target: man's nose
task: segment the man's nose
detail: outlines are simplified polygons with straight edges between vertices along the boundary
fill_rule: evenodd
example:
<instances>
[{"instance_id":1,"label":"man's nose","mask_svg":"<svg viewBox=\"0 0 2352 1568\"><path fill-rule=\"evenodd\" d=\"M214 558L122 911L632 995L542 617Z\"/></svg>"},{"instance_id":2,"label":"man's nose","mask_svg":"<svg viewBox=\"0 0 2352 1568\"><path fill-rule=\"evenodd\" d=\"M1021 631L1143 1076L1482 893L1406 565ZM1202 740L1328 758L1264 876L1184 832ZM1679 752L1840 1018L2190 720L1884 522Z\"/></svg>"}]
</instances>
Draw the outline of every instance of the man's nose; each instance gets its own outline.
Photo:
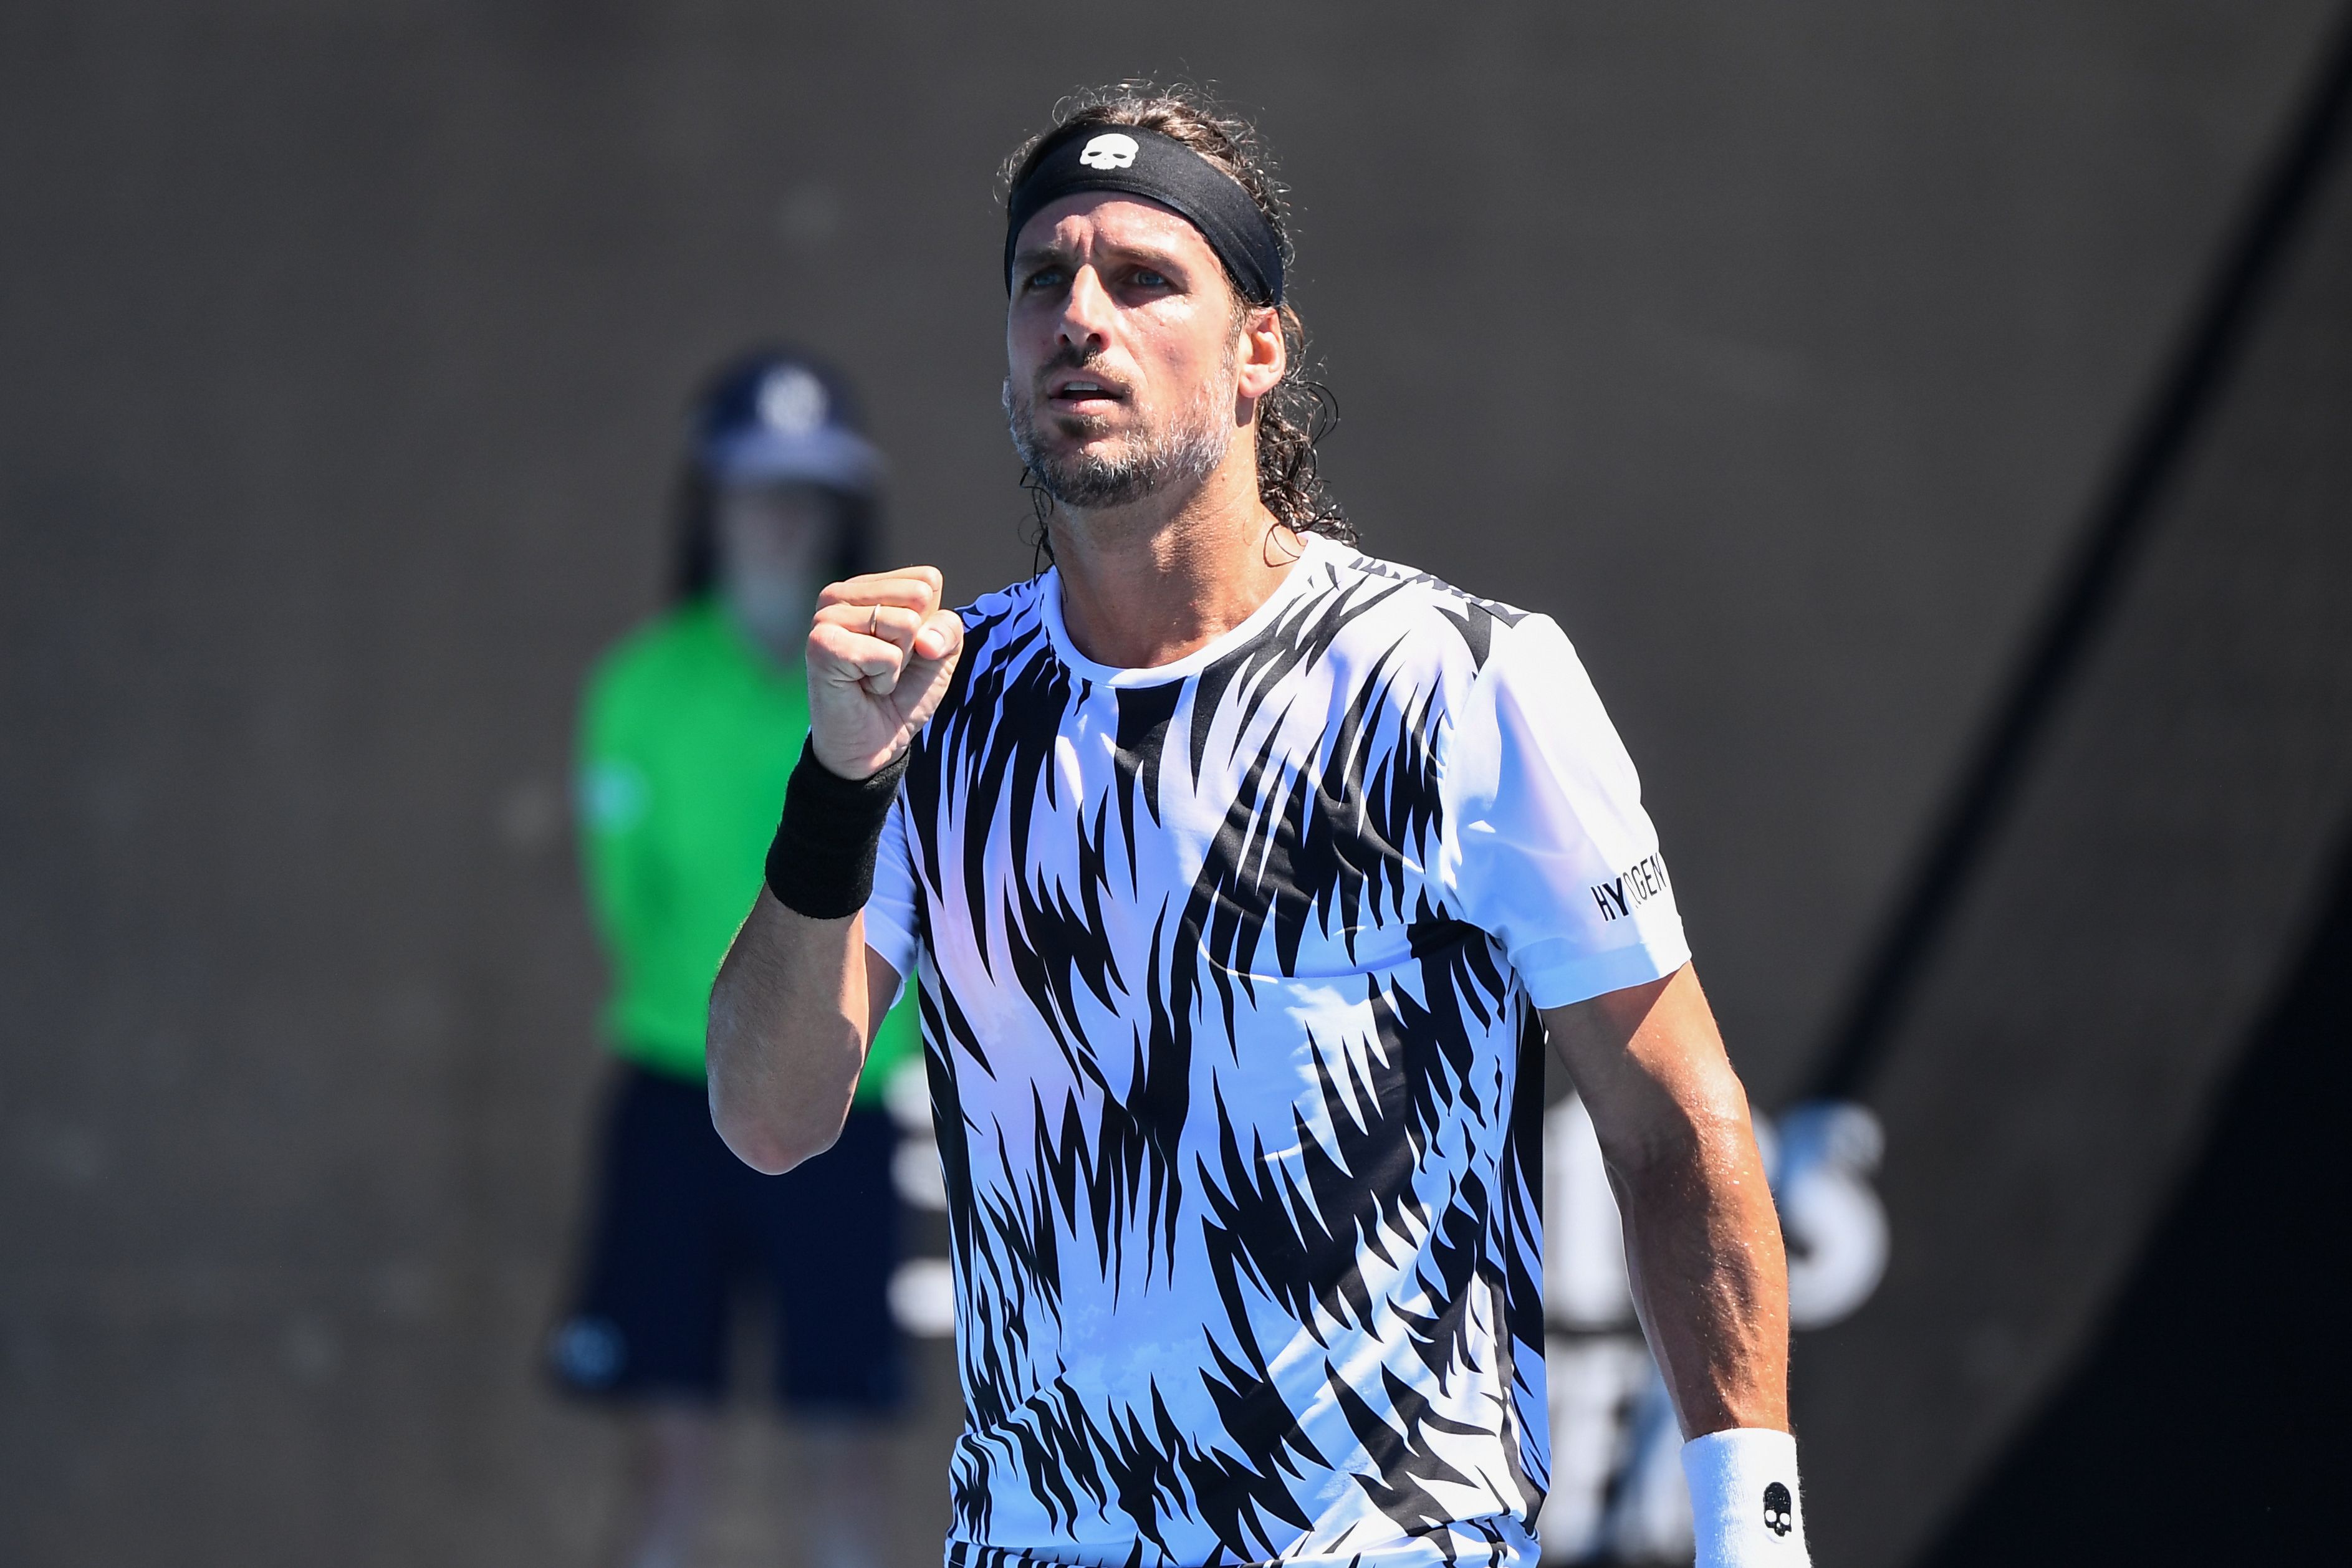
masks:
<instances>
[{"instance_id":1,"label":"man's nose","mask_svg":"<svg viewBox=\"0 0 2352 1568\"><path fill-rule=\"evenodd\" d=\"M1094 267L1084 266L1076 271L1064 302L1058 335L1064 343L1086 352L1106 347L1113 305Z\"/></svg>"}]
</instances>

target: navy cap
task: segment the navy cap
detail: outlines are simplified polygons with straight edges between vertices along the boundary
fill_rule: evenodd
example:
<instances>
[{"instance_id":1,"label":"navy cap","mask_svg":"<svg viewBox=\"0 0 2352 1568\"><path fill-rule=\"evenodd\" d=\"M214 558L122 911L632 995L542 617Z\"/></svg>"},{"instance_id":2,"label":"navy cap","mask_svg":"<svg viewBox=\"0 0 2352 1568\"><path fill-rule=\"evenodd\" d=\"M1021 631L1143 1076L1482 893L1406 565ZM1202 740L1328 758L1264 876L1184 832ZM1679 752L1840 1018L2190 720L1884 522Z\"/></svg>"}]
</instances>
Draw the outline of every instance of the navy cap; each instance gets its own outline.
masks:
<instances>
[{"instance_id":1,"label":"navy cap","mask_svg":"<svg viewBox=\"0 0 2352 1568\"><path fill-rule=\"evenodd\" d=\"M846 385L823 362L793 350L771 350L748 355L719 373L696 410L694 435L698 460L709 478L719 484L806 482L853 493L869 492L878 481L882 465L878 452L865 437Z\"/></svg>"}]
</instances>

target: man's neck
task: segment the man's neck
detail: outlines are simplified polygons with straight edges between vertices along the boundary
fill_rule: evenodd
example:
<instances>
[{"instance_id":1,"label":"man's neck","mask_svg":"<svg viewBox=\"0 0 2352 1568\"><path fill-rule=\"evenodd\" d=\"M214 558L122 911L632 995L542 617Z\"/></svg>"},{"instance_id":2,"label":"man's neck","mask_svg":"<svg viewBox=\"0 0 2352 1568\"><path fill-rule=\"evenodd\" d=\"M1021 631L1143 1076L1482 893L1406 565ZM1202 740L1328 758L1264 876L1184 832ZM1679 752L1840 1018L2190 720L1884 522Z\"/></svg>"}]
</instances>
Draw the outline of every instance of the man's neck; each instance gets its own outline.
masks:
<instances>
[{"instance_id":1,"label":"man's neck","mask_svg":"<svg viewBox=\"0 0 2352 1568\"><path fill-rule=\"evenodd\" d=\"M1183 659L1244 621L1270 598L1303 551L1303 539L1278 522L1257 497L1255 466L1228 460L1201 484L1121 507L1083 512L1058 506L1047 526L1060 582L1062 619L1074 645L1088 658L1113 668L1151 668Z\"/></svg>"}]
</instances>

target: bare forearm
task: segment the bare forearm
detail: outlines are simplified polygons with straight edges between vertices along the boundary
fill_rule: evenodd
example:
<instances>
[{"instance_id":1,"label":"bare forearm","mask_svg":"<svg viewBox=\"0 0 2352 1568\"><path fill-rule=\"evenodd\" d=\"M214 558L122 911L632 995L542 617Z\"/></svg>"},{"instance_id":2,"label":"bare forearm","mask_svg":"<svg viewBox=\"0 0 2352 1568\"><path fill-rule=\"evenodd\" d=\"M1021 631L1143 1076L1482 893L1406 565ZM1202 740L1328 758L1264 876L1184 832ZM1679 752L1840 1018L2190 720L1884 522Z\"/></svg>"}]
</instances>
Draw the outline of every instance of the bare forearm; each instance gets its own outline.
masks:
<instances>
[{"instance_id":1,"label":"bare forearm","mask_svg":"<svg viewBox=\"0 0 2352 1568\"><path fill-rule=\"evenodd\" d=\"M1786 1267L1781 1233L1757 1147L1745 1092L1728 1061L1696 973L1686 967L1669 977L1545 1012L1545 1022L1593 1118L1624 1225L1635 1302L1687 1437L1738 1427L1787 1427Z\"/></svg>"},{"instance_id":2,"label":"bare forearm","mask_svg":"<svg viewBox=\"0 0 2352 1568\"><path fill-rule=\"evenodd\" d=\"M1639 1166L1610 1171L1620 1205L1636 1304L1687 1437L1735 1427L1788 1428L1786 1273L1781 1234L1741 1096L1736 1113L1700 1120Z\"/></svg>"},{"instance_id":3,"label":"bare forearm","mask_svg":"<svg viewBox=\"0 0 2352 1568\"><path fill-rule=\"evenodd\" d=\"M708 1030L708 1071L714 1124L731 1149L754 1168L772 1174L790 1168L832 1145L844 1123L870 1037L868 980L862 916L818 921L789 910L763 889L722 965L712 991Z\"/></svg>"},{"instance_id":4,"label":"bare forearm","mask_svg":"<svg viewBox=\"0 0 2352 1568\"><path fill-rule=\"evenodd\" d=\"M710 998L707 1055L713 1123L737 1155L759 1170L780 1173L831 1146L842 1129L874 1030L898 988L898 971L866 947L863 912L898 776L888 769L905 756L952 678L963 639L961 618L939 605L942 580L935 568L919 567L854 578L824 588L804 652L811 706L810 754L796 769L768 866L770 876L722 964ZM775 881L780 852L785 881Z\"/></svg>"}]
</instances>

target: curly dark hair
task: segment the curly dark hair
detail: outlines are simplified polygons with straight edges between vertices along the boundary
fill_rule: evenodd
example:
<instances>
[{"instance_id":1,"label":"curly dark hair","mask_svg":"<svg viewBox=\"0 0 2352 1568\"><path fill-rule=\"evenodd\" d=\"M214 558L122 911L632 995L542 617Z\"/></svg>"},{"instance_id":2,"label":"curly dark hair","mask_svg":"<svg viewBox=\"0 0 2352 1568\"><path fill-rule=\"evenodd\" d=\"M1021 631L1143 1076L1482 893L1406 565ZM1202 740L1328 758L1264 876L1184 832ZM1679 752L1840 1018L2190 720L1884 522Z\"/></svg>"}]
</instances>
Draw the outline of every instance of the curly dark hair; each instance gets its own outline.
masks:
<instances>
[{"instance_id":1,"label":"curly dark hair","mask_svg":"<svg viewBox=\"0 0 2352 1568\"><path fill-rule=\"evenodd\" d=\"M1135 126L1155 131L1182 144L1240 183L1271 225L1287 272L1295 254L1281 186L1254 127L1192 84L1126 80L1074 93L1055 105L1051 126L1024 141L1001 166L999 193L1005 197L1026 176L1047 141L1069 128ZM1261 501L1281 524L1299 532L1316 532L1353 543L1357 530L1318 477L1316 444L1338 423L1337 403L1328 390L1307 373L1305 328L1297 311L1286 302L1277 308L1288 365L1276 388L1259 402L1255 415L1258 486ZM1045 549L1043 523L1051 503L1024 472L1024 480L1038 513L1040 548ZM1231 272L1237 329L1250 308Z\"/></svg>"}]
</instances>

